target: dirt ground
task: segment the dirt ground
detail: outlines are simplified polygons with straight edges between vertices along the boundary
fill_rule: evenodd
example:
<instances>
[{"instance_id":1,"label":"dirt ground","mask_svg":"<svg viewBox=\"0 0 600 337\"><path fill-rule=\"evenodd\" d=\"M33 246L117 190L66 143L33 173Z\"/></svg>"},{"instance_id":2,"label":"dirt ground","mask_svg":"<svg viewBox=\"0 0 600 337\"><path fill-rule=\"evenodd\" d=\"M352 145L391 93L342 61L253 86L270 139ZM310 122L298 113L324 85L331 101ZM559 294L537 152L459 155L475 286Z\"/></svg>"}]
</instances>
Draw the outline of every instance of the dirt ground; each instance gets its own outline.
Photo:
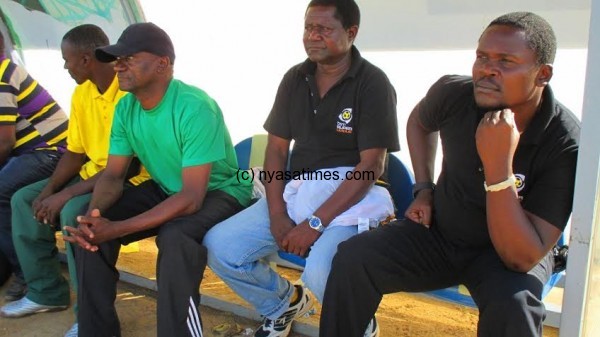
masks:
<instances>
[{"instance_id":1,"label":"dirt ground","mask_svg":"<svg viewBox=\"0 0 600 337\"><path fill-rule=\"evenodd\" d=\"M156 336L155 316L156 312L156 292L125 283L119 281L116 307L121 323L123 337L143 337ZM72 308L59 312L43 313L16 319L0 318L0 337L62 337L71 326L74 320ZM201 306L200 310L204 326L204 337L224 337L228 334L213 333L213 329L220 325L227 324L232 327L239 325L242 330L247 328L254 329L258 326L258 322L207 307ZM303 335L291 333L289 337L307 337ZM5 286L0 290L3 294ZM242 333L237 336L244 336Z\"/></svg>"},{"instance_id":2,"label":"dirt ground","mask_svg":"<svg viewBox=\"0 0 600 337\"><path fill-rule=\"evenodd\" d=\"M461 337L476 336L477 311L472 308L436 299L420 294L394 294L385 296L376 315L380 328L382 337ZM154 291L119 281L116 307L120 318L123 337L144 337L156 335L155 317L156 309L156 295ZM10 336L21 337L62 337L72 324L74 319L72 309L59 312L39 314L23 318L15 319L0 318L0 337ZM155 266L156 249L152 240L145 240L140 243L139 252L122 254L118 266L119 270L141 276L153 283ZM205 337L222 337L223 334L213 333L213 329L222 324L238 325L243 329L255 329L259 322L214 309L203 305L200 309L203 321ZM251 309L249 305L231 291L220 279L207 269L200 289L204 299L208 297L244 308ZM316 335L318 324L320 308L317 304L314 315L299 320L299 324L309 327L310 335ZM278 267L278 271L291 281L297 280L301 274L296 270ZM558 337L557 329L545 327L543 337ZM307 337L293 332L289 337Z\"/></svg>"}]
</instances>

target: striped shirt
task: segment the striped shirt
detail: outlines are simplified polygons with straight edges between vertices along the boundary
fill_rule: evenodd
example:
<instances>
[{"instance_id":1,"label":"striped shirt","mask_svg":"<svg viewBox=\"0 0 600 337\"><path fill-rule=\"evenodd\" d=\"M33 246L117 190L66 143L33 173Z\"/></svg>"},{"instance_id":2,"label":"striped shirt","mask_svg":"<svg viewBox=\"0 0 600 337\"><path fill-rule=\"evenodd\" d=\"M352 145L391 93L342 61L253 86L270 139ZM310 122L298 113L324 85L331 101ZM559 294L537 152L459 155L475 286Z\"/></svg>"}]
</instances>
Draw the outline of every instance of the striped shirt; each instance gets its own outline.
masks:
<instances>
[{"instance_id":1,"label":"striped shirt","mask_svg":"<svg viewBox=\"0 0 600 337\"><path fill-rule=\"evenodd\" d=\"M65 151L68 125L68 117L47 91L32 78L23 67L17 65L7 58L0 56L0 125L14 125L16 129L16 141L10 156L17 156L35 150L57 150L61 152Z\"/></svg>"}]
</instances>

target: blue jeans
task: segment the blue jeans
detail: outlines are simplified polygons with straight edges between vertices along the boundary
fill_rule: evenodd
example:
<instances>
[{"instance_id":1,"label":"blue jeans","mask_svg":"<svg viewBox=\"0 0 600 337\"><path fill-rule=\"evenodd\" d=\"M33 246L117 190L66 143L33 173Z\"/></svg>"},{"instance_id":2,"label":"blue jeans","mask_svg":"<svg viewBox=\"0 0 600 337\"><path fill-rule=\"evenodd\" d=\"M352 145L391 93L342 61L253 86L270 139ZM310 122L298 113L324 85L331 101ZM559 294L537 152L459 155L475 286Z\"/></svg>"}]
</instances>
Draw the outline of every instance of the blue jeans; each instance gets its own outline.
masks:
<instances>
[{"instance_id":1,"label":"blue jeans","mask_svg":"<svg viewBox=\"0 0 600 337\"><path fill-rule=\"evenodd\" d=\"M262 258L278 251L278 247L270 231L270 225L266 198L262 198L251 206L213 227L206 235L203 244L208 248L208 266L232 289L245 300L254 306L260 314L271 319L276 319L287 310L293 290L291 283L274 271ZM302 277L302 281L321 302L322 300L333 257L337 251L338 244L357 234L357 226L341 226L326 229L311 248Z\"/></svg>"},{"instance_id":2,"label":"blue jeans","mask_svg":"<svg viewBox=\"0 0 600 337\"><path fill-rule=\"evenodd\" d=\"M23 277L12 240L11 207L10 201L14 193L21 188L30 184L49 177L54 170L61 156L60 152L40 150L10 158L3 166L0 166L0 252L5 255L10 264L14 274L18 277L23 278Z\"/></svg>"}]
</instances>

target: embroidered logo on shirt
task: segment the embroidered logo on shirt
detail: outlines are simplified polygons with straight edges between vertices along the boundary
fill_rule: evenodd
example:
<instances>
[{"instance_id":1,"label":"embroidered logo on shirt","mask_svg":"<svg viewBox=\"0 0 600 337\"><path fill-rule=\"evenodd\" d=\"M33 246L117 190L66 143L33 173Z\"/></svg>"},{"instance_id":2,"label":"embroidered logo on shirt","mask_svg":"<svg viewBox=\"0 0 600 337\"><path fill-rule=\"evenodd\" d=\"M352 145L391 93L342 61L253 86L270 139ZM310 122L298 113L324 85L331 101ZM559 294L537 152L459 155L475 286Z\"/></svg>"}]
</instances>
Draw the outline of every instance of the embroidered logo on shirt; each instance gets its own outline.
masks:
<instances>
[{"instance_id":1,"label":"embroidered logo on shirt","mask_svg":"<svg viewBox=\"0 0 600 337\"><path fill-rule=\"evenodd\" d=\"M520 192L525 186L525 175L521 174L515 174L516 181L515 182L515 186L517 190L517 192Z\"/></svg>"},{"instance_id":2,"label":"embroidered logo on shirt","mask_svg":"<svg viewBox=\"0 0 600 337\"><path fill-rule=\"evenodd\" d=\"M342 133L351 134L353 131L353 127L349 126L348 125L352 119L352 108L345 108L340 114L338 117L339 121L337 121L337 125L336 130L337 132Z\"/></svg>"}]
</instances>

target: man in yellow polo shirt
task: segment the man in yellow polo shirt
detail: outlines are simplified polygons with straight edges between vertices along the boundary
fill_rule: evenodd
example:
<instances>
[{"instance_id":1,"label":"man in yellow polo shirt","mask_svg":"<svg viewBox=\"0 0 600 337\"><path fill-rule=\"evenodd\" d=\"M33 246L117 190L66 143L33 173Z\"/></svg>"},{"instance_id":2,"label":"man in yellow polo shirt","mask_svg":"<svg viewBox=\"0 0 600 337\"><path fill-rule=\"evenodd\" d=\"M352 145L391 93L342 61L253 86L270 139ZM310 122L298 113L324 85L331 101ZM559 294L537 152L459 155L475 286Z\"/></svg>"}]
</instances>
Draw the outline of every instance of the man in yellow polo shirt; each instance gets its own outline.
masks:
<instances>
[{"instance_id":1,"label":"man in yellow polo shirt","mask_svg":"<svg viewBox=\"0 0 600 337\"><path fill-rule=\"evenodd\" d=\"M70 301L68 283L61 274L54 237L56 226L77 226L76 216L84 213L95 184L107 163L109 140L115 105L126 93L120 90L112 64L98 62L94 56L94 49L109 44L108 38L100 28L94 25L86 24L74 28L64 35L61 46L65 68L78 85L74 91L68 129L67 150L50 178L20 189L12 198L13 216L13 237L18 257L23 269L28 288L26 296L20 300L6 305L0 309L0 315L7 317L18 317L43 311L66 309ZM76 287L75 265L70 244L67 244L67 254L71 283ZM147 173L134 176L129 182L136 184L148 179ZM130 168L130 172L139 172L139 167ZM77 324L68 332L76 332Z\"/></svg>"}]
</instances>

